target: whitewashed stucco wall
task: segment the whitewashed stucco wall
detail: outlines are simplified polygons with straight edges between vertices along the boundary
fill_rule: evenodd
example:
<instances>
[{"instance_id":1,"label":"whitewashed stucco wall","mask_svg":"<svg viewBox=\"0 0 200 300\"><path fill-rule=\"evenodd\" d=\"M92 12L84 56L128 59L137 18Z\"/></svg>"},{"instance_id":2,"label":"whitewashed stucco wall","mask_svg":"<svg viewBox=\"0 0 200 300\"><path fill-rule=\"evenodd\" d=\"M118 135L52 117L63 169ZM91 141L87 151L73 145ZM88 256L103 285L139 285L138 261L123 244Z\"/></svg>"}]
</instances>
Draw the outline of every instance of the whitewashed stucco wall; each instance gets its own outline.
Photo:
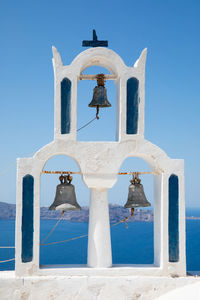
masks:
<instances>
[{"instance_id":1,"label":"whitewashed stucco wall","mask_svg":"<svg viewBox=\"0 0 200 300\"><path fill-rule=\"evenodd\" d=\"M200 279L197 277L182 277L178 278L162 277L127 276L112 276L110 277L100 276L37 276L16 278L13 272L3 275L1 271L0 278L0 300L34 300L38 299L49 300L114 300L185 300L191 299L196 300L200 299Z\"/></svg>"}]
</instances>

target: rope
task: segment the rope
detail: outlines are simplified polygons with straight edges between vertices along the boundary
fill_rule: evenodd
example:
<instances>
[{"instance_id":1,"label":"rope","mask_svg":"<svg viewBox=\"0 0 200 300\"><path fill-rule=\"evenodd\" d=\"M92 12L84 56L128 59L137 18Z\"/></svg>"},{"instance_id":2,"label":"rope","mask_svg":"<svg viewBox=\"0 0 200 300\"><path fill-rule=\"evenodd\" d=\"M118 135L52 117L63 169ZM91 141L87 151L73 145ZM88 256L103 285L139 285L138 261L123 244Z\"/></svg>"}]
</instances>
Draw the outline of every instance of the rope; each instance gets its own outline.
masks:
<instances>
[{"instance_id":1,"label":"rope","mask_svg":"<svg viewBox=\"0 0 200 300\"><path fill-rule=\"evenodd\" d=\"M0 249L11 248L15 248L15 246L0 246Z\"/></svg>"},{"instance_id":2,"label":"rope","mask_svg":"<svg viewBox=\"0 0 200 300\"><path fill-rule=\"evenodd\" d=\"M0 263L3 263L15 260L15 258L11 258L13 259L3 260L5 261L0 261Z\"/></svg>"},{"instance_id":3,"label":"rope","mask_svg":"<svg viewBox=\"0 0 200 300\"><path fill-rule=\"evenodd\" d=\"M65 240L54 242L43 244L42 242L41 245L43 246L55 244L67 242L78 239L85 237L86 237L89 235L87 234L80 236Z\"/></svg>"},{"instance_id":4,"label":"rope","mask_svg":"<svg viewBox=\"0 0 200 300\"><path fill-rule=\"evenodd\" d=\"M95 118L94 118L84 125L78 129L77 128L77 132L84 128L94 121L95 120L97 119L96 115Z\"/></svg>"},{"instance_id":5,"label":"rope","mask_svg":"<svg viewBox=\"0 0 200 300\"><path fill-rule=\"evenodd\" d=\"M46 241L48 237L53 231L57 225L58 221L52 230L46 238L46 239L43 240L40 245L43 246L51 245L56 244L67 242L69 242L73 240L75 240L86 237L89 235L87 234L76 237L65 240L52 242L48 243L44 243L44 241ZM133 208L131 211L131 215L123 219L116 223L114 223L110 226L112 227L120 224L121 223L125 223L126 225L127 230L128 228L127 220L131 217L133 216L133 210L134 212ZM59 220L60 222L60 219Z\"/></svg>"},{"instance_id":6,"label":"rope","mask_svg":"<svg viewBox=\"0 0 200 300\"><path fill-rule=\"evenodd\" d=\"M76 237L65 240L58 241L47 243L43 243L43 240L42 243L39 245L44 246L56 244L67 242L69 242L73 240L75 240L89 236L87 235L89 234L84 234L86 235L83 235ZM128 224L125 222L132 216L129 216L125 218L116 223L112 224L111 227L118 225L119 225L119 224L124 222L126 225L127 230L128 228Z\"/></svg>"},{"instance_id":7,"label":"rope","mask_svg":"<svg viewBox=\"0 0 200 300\"><path fill-rule=\"evenodd\" d=\"M76 172L66 171L42 171L41 174L63 174L61 175L66 174L82 174L80 172Z\"/></svg>"},{"instance_id":8,"label":"rope","mask_svg":"<svg viewBox=\"0 0 200 300\"><path fill-rule=\"evenodd\" d=\"M43 244L53 232L62 219L64 215L64 211L63 211L61 216L57 222L47 236L42 240L41 244Z\"/></svg>"},{"instance_id":9,"label":"rope","mask_svg":"<svg viewBox=\"0 0 200 300\"><path fill-rule=\"evenodd\" d=\"M128 228L127 220L132 216L129 216L123 219L118 222L112 224L111 227L118 225L119 225L119 224L124 222L126 225L127 230Z\"/></svg>"},{"instance_id":10,"label":"rope","mask_svg":"<svg viewBox=\"0 0 200 300\"><path fill-rule=\"evenodd\" d=\"M40 244L42 246L46 246L56 244L67 242L68 242L79 239L83 238L88 236L88 234L83 235L76 237L65 240L52 242L48 243L44 243L53 232L59 223L62 219L64 215L64 212L63 212L60 218L54 226L52 230L49 233L43 240ZM133 209L131 212L131 215L111 225L111 227L118 225L121 223L125 223L126 225L127 230L128 228L127 220L131 217L133 216ZM0 261L0 263L3 263L15 260L15 258L11 258L13 259L3 260L5 261ZM10 246L8 247L0 247L1 248L16 248L11 246Z\"/></svg>"},{"instance_id":11,"label":"rope","mask_svg":"<svg viewBox=\"0 0 200 300\"><path fill-rule=\"evenodd\" d=\"M44 170L40 172L42 173L40 174L74 174L83 175L83 173L82 172L66 171L50 171ZM117 175L142 175L146 174L159 175L159 172L157 171L153 172L118 172Z\"/></svg>"},{"instance_id":12,"label":"rope","mask_svg":"<svg viewBox=\"0 0 200 300\"><path fill-rule=\"evenodd\" d=\"M124 222L126 226L127 230L128 228L127 220L131 217L133 216L134 212L134 208L131 208L131 215L130 215L127 217L126 217L118 222L111 225L111 227L112 227Z\"/></svg>"}]
</instances>

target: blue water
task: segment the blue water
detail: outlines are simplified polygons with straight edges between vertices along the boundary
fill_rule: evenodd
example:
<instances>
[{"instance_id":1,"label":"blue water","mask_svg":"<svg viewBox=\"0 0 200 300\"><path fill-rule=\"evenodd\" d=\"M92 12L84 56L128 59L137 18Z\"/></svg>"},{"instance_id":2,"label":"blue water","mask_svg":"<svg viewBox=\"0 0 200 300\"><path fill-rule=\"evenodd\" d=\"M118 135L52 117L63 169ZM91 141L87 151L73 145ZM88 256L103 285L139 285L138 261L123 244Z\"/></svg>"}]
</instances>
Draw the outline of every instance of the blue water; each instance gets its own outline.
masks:
<instances>
[{"instance_id":1,"label":"blue water","mask_svg":"<svg viewBox=\"0 0 200 300\"><path fill-rule=\"evenodd\" d=\"M111 228L113 264L121 263L128 264L149 264L153 263L153 222L135 222L128 224L128 230L123 223ZM86 264L87 260L87 237L81 239L75 240L68 243L64 243L40 247L40 264ZM186 245L187 270L193 271L200 270L200 220L186 220L186 234L187 238ZM70 223L66 221L61 221L61 222L47 242L59 241L72 238L80 235L87 234L88 228L88 224L84 223ZM0 246L14 246L14 231L15 225L13 220L0 220ZM45 237L52 228L56 221L54 220L41 220L41 240ZM14 249L0 249L0 261L12 258L14 257ZM14 262L10 262L8 263L0 263L0 270L14 270Z\"/></svg>"},{"instance_id":2,"label":"blue water","mask_svg":"<svg viewBox=\"0 0 200 300\"><path fill-rule=\"evenodd\" d=\"M15 234L15 221L13 220L0 220L0 246L14 246ZM0 261L9 259L14 258L15 254L15 249L0 249ZM13 260L12 262L6 263L0 263L0 270L13 270L15 265Z\"/></svg>"},{"instance_id":3,"label":"blue water","mask_svg":"<svg viewBox=\"0 0 200 300\"><path fill-rule=\"evenodd\" d=\"M47 246L40 246L40 264L86 264L87 246L87 237L79 239L70 242ZM87 234L88 230L88 223L72 223L62 220L54 232L45 243L64 240ZM41 220L41 242L45 238L56 222L55 220Z\"/></svg>"}]
</instances>

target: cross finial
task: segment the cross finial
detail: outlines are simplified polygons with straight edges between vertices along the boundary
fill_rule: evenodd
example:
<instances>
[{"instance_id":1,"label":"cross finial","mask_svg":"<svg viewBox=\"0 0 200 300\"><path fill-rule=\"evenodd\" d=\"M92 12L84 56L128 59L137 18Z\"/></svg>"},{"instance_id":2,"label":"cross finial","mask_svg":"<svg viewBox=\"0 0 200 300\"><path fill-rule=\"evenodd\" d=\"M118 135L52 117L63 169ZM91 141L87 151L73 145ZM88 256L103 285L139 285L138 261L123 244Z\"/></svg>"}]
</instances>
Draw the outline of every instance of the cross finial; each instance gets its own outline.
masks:
<instances>
[{"instance_id":1,"label":"cross finial","mask_svg":"<svg viewBox=\"0 0 200 300\"><path fill-rule=\"evenodd\" d=\"M82 46L85 47L108 47L108 41L106 40L98 40L96 33L95 29L94 31L93 29L93 40L83 40L82 42Z\"/></svg>"}]
</instances>

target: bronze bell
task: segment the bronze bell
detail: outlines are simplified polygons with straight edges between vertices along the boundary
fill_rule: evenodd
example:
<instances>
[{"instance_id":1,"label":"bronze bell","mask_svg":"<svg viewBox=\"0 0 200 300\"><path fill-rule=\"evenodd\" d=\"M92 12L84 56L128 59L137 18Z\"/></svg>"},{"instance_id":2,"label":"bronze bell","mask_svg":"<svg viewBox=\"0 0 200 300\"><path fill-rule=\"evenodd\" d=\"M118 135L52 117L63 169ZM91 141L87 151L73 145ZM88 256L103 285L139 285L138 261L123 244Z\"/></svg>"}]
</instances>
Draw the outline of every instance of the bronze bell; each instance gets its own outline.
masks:
<instances>
[{"instance_id":1,"label":"bronze bell","mask_svg":"<svg viewBox=\"0 0 200 300\"><path fill-rule=\"evenodd\" d=\"M49 210L60 210L64 212L64 211L69 210L81 210L81 208L77 202L75 193L75 189L74 185L71 184L72 178L70 175L66 176L62 176L62 174L59 178L59 179L61 183L58 185L57 186L55 198L53 203L49 208Z\"/></svg>"},{"instance_id":2,"label":"bronze bell","mask_svg":"<svg viewBox=\"0 0 200 300\"><path fill-rule=\"evenodd\" d=\"M128 208L143 207L151 206L151 205L147 200L144 191L143 186L140 182L142 181L138 178L139 177L134 175L132 180L130 181L131 183L129 187L128 199L126 205L125 203L124 208Z\"/></svg>"},{"instance_id":3,"label":"bronze bell","mask_svg":"<svg viewBox=\"0 0 200 300\"><path fill-rule=\"evenodd\" d=\"M110 107L111 105L108 100L107 97L107 91L104 85L104 74L98 74L97 77L97 85L94 89L93 92L93 96L92 100L89 104L88 106L91 107L98 107L96 108L103 107Z\"/></svg>"}]
</instances>

